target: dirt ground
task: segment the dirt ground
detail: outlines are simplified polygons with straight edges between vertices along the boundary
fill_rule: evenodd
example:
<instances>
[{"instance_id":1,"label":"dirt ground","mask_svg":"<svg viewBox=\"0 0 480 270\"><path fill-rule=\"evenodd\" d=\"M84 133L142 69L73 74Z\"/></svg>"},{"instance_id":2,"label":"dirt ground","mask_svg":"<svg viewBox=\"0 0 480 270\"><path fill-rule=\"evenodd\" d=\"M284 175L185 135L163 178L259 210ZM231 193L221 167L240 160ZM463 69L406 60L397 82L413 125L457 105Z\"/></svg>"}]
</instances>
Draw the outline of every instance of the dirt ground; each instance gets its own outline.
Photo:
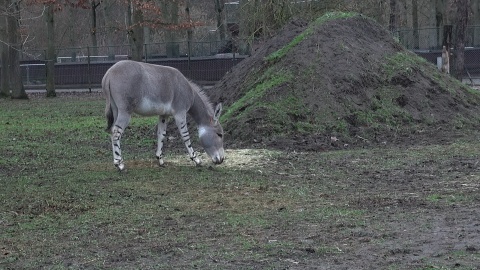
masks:
<instances>
[{"instance_id":1,"label":"dirt ground","mask_svg":"<svg viewBox=\"0 0 480 270\"><path fill-rule=\"evenodd\" d=\"M355 161L346 157L340 162L333 162L329 165L351 174L351 179L344 179L330 184L345 187L333 195L323 194L338 203L342 202L357 209L368 209L368 217L362 225L331 221L327 222L328 226L319 226L315 229L301 227L299 235L312 234L312 239L323 241L327 244L336 245L340 250L333 256L327 256L317 264L292 269L480 269L480 223L478 218L480 213L478 192L479 186L480 161L478 153L476 157L438 161L433 159L411 163L405 159L405 169L391 171L378 168L374 170L362 170ZM309 160L321 158L319 154L300 154L294 165L306 171L319 170ZM421 142L414 146L409 143L395 146L402 148L417 147L421 148L424 143L446 142L450 139L440 136ZM386 163L390 157L378 153L378 158L385 158ZM476 199L461 202L463 196ZM437 202L435 198L438 193L442 194Z\"/></svg>"},{"instance_id":2,"label":"dirt ground","mask_svg":"<svg viewBox=\"0 0 480 270\"><path fill-rule=\"evenodd\" d=\"M296 158L294 164L298 170L308 171L318 169L310 160L319 158L319 152L352 148L374 148L386 146L405 148L429 145L446 145L465 137L475 141L479 139L480 94L459 84L449 77L438 72L433 65L420 60L400 46L387 31L369 19L358 17L332 21L313 27L301 19L294 20L277 35L257 48L253 55L236 66L210 93L214 100L222 101L228 106L238 101L241 97L267 80L265 74L273 69L280 73L286 70L293 72L293 79L272 87L254 101L245 101L243 105L224 126L228 137L232 138L231 146L270 147L286 150L291 153L285 161L287 165L297 151L307 151ZM330 164L340 170L349 171L360 180L337 183L346 187L335 199L355 194L351 200L345 198L345 205L357 205L359 209L369 208L371 221L363 228L344 235L350 224L337 224L314 233L312 239L326 241L338 246L339 252L334 256L325 258L318 266L306 265L291 268L296 269L386 269L398 263L393 269L480 269L480 231L478 190L479 186L480 161L478 153L470 159L461 158L445 161L431 160L405 167L402 171L362 171L350 162ZM272 118L263 103L273 103L292 92L307 110L282 121L286 131L280 134L267 122ZM430 204L425 199L430 192L456 192L476 198L467 204ZM311 117L332 123L337 119L345 120L347 131L342 133L334 124L307 133L295 128L295 122L304 121L318 125ZM270 54L282 48L310 26L314 33L292 48L282 59L271 62L266 60ZM372 115L384 109L392 115L374 118L375 125L359 118L364 113ZM378 221L386 225L381 229L368 226ZM299 228L299 235L308 231L312 228ZM471 178L473 182L462 182L464 177ZM274 168L280 172L288 168ZM343 253L343 246L351 251ZM395 59L387 64L385 59ZM407 58L396 58L401 54Z\"/></svg>"}]
</instances>

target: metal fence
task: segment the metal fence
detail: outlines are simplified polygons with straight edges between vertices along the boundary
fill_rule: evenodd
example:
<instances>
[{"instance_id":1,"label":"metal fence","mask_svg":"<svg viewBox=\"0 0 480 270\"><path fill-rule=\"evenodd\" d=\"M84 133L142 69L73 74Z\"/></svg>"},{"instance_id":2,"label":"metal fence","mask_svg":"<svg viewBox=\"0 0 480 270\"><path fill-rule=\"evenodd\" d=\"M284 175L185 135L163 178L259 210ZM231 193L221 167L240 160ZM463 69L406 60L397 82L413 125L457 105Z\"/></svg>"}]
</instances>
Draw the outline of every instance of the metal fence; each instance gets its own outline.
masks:
<instances>
[{"instance_id":1,"label":"metal fence","mask_svg":"<svg viewBox=\"0 0 480 270\"><path fill-rule=\"evenodd\" d=\"M170 66L177 68L186 76L192 80L204 82L218 81L236 64L250 54L250 45L243 40L229 40L231 41L157 43L144 45L144 52L143 61L146 62ZM119 45L117 46L62 48L56 49L55 77L55 83L57 87L86 87L90 88L99 86L102 78L108 68L118 61L131 58L130 45ZM45 50L30 50L22 53L21 65L22 78L26 89L39 88L44 87L46 81Z\"/></svg>"},{"instance_id":2,"label":"metal fence","mask_svg":"<svg viewBox=\"0 0 480 270\"><path fill-rule=\"evenodd\" d=\"M443 28L425 28L416 30L410 29L397 31L392 33L403 46L423 57L440 68L441 64L441 54L444 38L444 33ZM480 85L480 25L467 26L465 48L465 63L464 80L469 83L472 84Z\"/></svg>"},{"instance_id":3,"label":"metal fence","mask_svg":"<svg viewBox=\"0 0 480 270\"><path fill-rule=\"evenodd\" d=\"M420 29L410 29L395 31L393 34L403 46L410 50L441 50L443 45L444 35L443 28L424 28ZM468 26L466 32L466 40L465 47L480 47L480 25L475 25L471 26Z\"/></svg>"},{"instance_id":4,"label":"metal fence","mask_svg":"<svg viewBox=\"0 0 480 270\"><path fill-rule=\"evenodd\" d=\"M251 44L244 40L229 40L227 41L193 42L176 42L145 44L143 61L147 62L175 67L192 80L204 82L211 82L220 80L232 67L251 53ZM55 84L59 87L86 87L90 88L99 86L103 75L109 67L118 61L130 58L131 52L129 45L118 45L114 46L61 48L56 49ZM436 65L441 64L441 49L443 41L443 28L425 28L414 30L401 30L392 34L404 46ZM27 89L44 87L46 79L45 50L30 50L22 53L21 70L24 84ZM465 72L464 76L470 83L480 85L480 25L468 27L465 55Z\"/></svg>"},{"instance_id":5,"label":"metal fence","mask_svg":"<svg viewBox=\"0 0 480 270\"><path fill-rule=\"evenodd\" d=\"M238 39L233 40L217 41L199 41L191 42L187 41L177 42L171 42L144 44L144 53L143 57L144 61L154 60L161 58L178 58L199 57L214 56L227 53L235 53L239 55L250 55L250 43L246 40ZM111 46L86 47L56 48L56 63L86 62L111 61L126 59L131 55L131 49L130 45L113 45ZM23 51L21 55L21 61L41 61L45 60L46 50L34 50Z\"/></svg>"}]
</instances>

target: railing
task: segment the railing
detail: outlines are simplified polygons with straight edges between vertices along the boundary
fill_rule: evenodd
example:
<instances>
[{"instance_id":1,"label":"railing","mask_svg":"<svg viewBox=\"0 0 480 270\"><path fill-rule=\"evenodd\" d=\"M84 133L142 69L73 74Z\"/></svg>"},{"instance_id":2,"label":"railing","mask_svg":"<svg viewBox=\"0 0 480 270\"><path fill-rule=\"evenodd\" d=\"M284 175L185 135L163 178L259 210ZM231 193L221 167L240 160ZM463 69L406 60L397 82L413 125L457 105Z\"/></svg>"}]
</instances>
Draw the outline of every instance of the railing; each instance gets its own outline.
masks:
<instances>
[{"instance_id":1,"label":"railing","mask_svg":"<svg viewBox=\"0 0 480 270\"><path fill-rule=\"evenodd\" d=\"M147 62L175 67L181 71L187 77L198 82L211 82L220 80L233 66L250 54L250 46L244 40L234 40L234 41L158 43L144 45L144 52L143 61ZM118 61L130 58L130 46L126 45L117 46L62 48L56 49L55 77L55 86L68 88L75 87L85 87L90 88L99 86L102 78L108 68ZM23 82L26 89L43 88L46 82L45 55L45 50L32 50L22 53L21 69Z\"/></svg>"},{"instance_id":2,"label":"railing","mask_svg":"<svg viewBox=\"0 0 480 270\"><path fill-rule=\"evenodd\" d=\"M151 63L174 67L180 70L186 77L199 83L212 83L218 81L235 65L241 61L247 56L232 55L228 57L223 56L220 58L214 56L210 57L198 57L187 59L177 58L179 59L160 59L147 61ZM55 63L55 84L57 88L92 88L99 87L104 74L117 60L112 61ZM21 69L23 82L26 89L44 88L46 80L46 69L44 61L37 63L21 64Z\"/></svg>"},{"instance_id":3,"label":"railing","mask_svg":"<svg viewBox=\"0 0 480 270\"><path fill-rule=\"evenodd\" d=\"M435 65L441 65L441 53L444 35L443 28L425 28L413 30L415 29L400 30L391 34L406 48L413 51ZM480 25L475 25L471 26L468 26L466 32L464 78L468 83L473 84L480 85Z\"/></svg>"},{"instance_id":4,"label":"railing","mask_svg":"<svg viewBox=\"0 0 480 270\"><path fill-rule=\"evenodd\" d=\"M413 29L409 29L399 30L392 33L398 40L403 46L410 50L441 50L442 48L444 35L443 28L435 28L431 28ZM466 40L465 47L480 47L480 25L473 25L467 27L466 34Z\"/></svg>"},{"instance_id":5,"label":"railing","mask_svg":"<svg viewBox=\"0 0 480 270\"><path fill-rule=\"evenodd\" d=\"M232 39L221 41L201 41L191 42L187 41L144 44L143 53L143 60L148 61L153 59L176 58L203 57L212 56L219 54L230 53L234 53L242 55L250 55L250 41L241 39ZM89 61L93 62L100 61L114 61L128 58L131 54L131 49L129 45L113 45L111 46L85 47L57 48L55 54L58 63L73 62L82 62ZM21 55L21 61L34 61L45 60L45 50L31 49L33 50L25 50Z\"/></svg>"},{"instance_id":6,"label":"railing","mask_svg":"<svg viewBox=\"0 0 480 270\"><path fill-rule=\"evenodd\" d=\"M250 54L250 44L243 40L230 40L232 41L196 42L185 42L145 44L143 61L153 63L175 67L181 71L184 75L193 80L205 82L217 81L236 64ZM102 78L107 69L117 61L130 58L130 45L118 45L117 46L62 48L56 50L55 83L58 87L85 87L90 88L99 86ZM415 30L403 30L392 33L406 48L412 50L432 63L436 65L441 53L441 45L443 41L443 32L436 28L428 28ZM41 50L33 50L24 52L21 67L23 81L26 88L43 88L45 84L45 52ZM465 72L464 76L471 83L480 84L480 26L470 26L467 31L467 47L465 53Z\"/></svg>"}]
</instances>

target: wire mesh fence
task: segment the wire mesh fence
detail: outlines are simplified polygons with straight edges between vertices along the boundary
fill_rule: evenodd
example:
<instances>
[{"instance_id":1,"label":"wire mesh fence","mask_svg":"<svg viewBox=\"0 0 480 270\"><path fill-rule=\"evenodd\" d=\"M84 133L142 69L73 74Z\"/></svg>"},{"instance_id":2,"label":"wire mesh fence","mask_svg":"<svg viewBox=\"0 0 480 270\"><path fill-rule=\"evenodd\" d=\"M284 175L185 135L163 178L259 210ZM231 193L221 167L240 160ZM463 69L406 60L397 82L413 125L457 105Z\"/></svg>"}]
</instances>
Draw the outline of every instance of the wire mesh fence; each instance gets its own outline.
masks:
<instances>
[{"instance_id":1,"label":"wire mesh fence","mask_svg":"<svg viewBox=\"0 0 480 270\"><path fill-rule=\"evenodd\" d=\"M444 28L424 28L422 29L412 29L396 31L393 34L404 47L415 52L440 68L442 59L442 49L444 42ZM466 32L465 53L464 78L467 83L480 85L480 25L468 26ZM453 48L450 53L454 54ZM453 33L456 29L452 29ZM451 60L449 64L453 64Z\"/></svg>"},{"instance_id":2,"label":"wire mesh fence","mask_svg":"<svg viewBox=\"0 0 480 270\"><path fill-rule=\"evenodd\" d=\"M147 62L175 67L190 79L198 81L217 81L236 64L250 54L250 44L245 40L231 40L227 41L201 42L176 42L144 44L143 62ZM56 48L55 69L55 84L60 87L98 87L106 70L116 62L130 58L131 50L129 45L114 45L116 46ZM32 88L43 87L46 81L45 50L32 50L22 53L21 68L23 83L27 89Z\"/></svg>"},{"instance_id":3,"label":"wire mesh fence","mask_svg":"<svg viewBox=\"0 0 480 270\"><path fill-rule=\"evenodd\" d=\"M403 46L410 50L441 50L443 45L444 37L444 32L443 28L439 28L435 27L436 28L408 29L396 31L393 34ZM480 25L475 25L471 26L468 26L466 32L466 40L465 47L480 47Z\"/></svg>"},{"instance_id":4,"label":"wire mesh fence","mask_svg":"<svg viewBox=\"0 0 480 270\"><path fill-rule=\"evenodd\" d=\"M251 43L246 40L235 39L224 41L171 42L144 44L144 50L143 61L153 63L175 67L190 79L198 81L219 81L227 71L251 53ZM118 61L130 58L131 50L130 45L113 45L111 46L64 48L56 48L55 84L59 87L96 87L100 85L103 75L109 67ZM444 38L444 31L440 28L426 28L413 30L402 30L392 33L395 38L408 49L415 52L437 66L441 67L441 51ZM21 70L24 84L27 89L31 88L44 87L46 79L45 58L45 50L31 50L22 53ZM465 72L464 76L470 83L480 85L480 25L468 27L465 54Z\"/></svg>"}]
</instances>

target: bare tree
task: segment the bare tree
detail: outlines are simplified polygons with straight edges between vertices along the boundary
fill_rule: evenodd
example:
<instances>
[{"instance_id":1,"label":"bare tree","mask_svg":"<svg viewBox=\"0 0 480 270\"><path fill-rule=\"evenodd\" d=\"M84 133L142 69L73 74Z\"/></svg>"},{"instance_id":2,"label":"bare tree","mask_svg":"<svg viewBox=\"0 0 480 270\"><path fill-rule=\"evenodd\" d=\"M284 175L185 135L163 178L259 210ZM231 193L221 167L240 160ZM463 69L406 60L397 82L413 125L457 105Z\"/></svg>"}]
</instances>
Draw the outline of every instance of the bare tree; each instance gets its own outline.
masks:
<instances>
[{"instance_id":1,"label":"bare tree","mask_svg":"<svg viewBox=\"0 0 480 270\"><path fill-rule=\"evenodd\" d=\"M138 61L142 61L143 57L144 37L144 30L142 25L143 23L143 15L141 7L143 0L129 0L127 7L127 31L130 43L131 53L132 60Z\"/></svg>"},{"instance_id":2,"label":"bare tree","mask_svg":"<svg viewBox=\"0 0 480 270\"><path fill-rule=\"evenodd\" d=\"M101 34L103 41L104 45L108 46L108 51L107 53L110 60L113 60L115 53L112 47L115 44L114 39L115 33L119 27L115 27L114 2L112 1L106 2L102 0L101 16L99 21L101 26L100 29L102 29Z\"/></svg>"},{"instance_id":3,"label":"bare tree","mask_svg":"<svg viewBox=\"0 0 480 270\"><path fill-rule=\"evenodd\" d=\"M435 0L435 25L437 29L436 32L437 40L437 44L441 44L441 35L442 27L445 23L445 0Z\"/></svg>"},{"instance_id":4,"label":"bare tree","mask_svg":"<svg viewBox=\"0 0 480 270\"><path fill-rule=\"evenodd\" d=\"M45 6L46 8L45 19L47 27L47 39L46 62L46 85L47 97L56 97L55 86L54 68L55 60L55 45L54 22L54 3L46 3Z\"/></svg>"},{"instance_id":5,"label":"bare tree","mask_svg":"<svg viewBox=\"0 0 480 270\"><path fill-rule=\"evenodd\" d=\"M226 32L225 13L225 0L215 0L216 17L217 25L217 30L221 41L224 41L226 37Z\"/></svg>"},{"instance_id":6,"label":"bare tree","mask_svg":"<svg viewBox=\"0 0 480 270\"><path fill-rule=\"evenodd\" d=\"M7 11L6 13L7 0L0 0L0 42L1 42L0 46L1 52L0 56L1 64L1 82L0 97L5 98L10 96L10 92L8 76L8 46L7 39L8 41L7 28Z\"/></svg>"},{"instance_id":7,"label":"bare tree","mask_svg":"<svg viewBox=\"0 0 480 270\"><path fill-rule=\"evenodd\" d=\"M96 0L91 0L91 6L90 4L91 12L91 29L90 33L92 42L93 51L93 55L98 55L98 51L97 32L97 9L101 2Z\"/></svg>"},{"instance_id":8,"label":"bare tree","mask_svg":"<svg viewBox=\"0 0 480 270\"><path fill-rule=\"evenodd\" d=\"M394 33L398 28L397 9L397 0L390 0L390 11L389 24L389 28L390 32Z\"/></svg>"},{"instance_id":9,"label":"bare tree","mask_svg":"<svg viewBox=\"0 0 480 270\"><path fill-rule=\"evenodd\" d=\"M466 39L466 33L467 25L469 20L470 8L470 0L452 0L452 8L455 25L454 44L454 53L455 51L454 60L454 77L461 81L464 71L464 55Z\"/></svg>"},{"instance_id":10,"label":"bare tree","mask_svg":"<svg viewBox=\"0 0 480 270\"><path fill-rule=\"evenodd\" d=\"M179 15L178 17L179 10L178 1L164 0L162 2L162 11L163 22L165 26L164 29L165 37L167 44L166 43L167 49L166 47L167 53L167 57L178 57L180 52L179 53L178 32L178 27L174 27L179 24Z\"/></svg>"},{"instance_id":11,"label":"bare tree","mask_svg":"<svg viewBox=\"0 0 480 270\"><path fill-rule=\"evenodd\" d=\"M473 41L472 39L473 45L478 47L480 44L480 27L478 27L480 24L480 1L472 1L472 14L473 16L471 21L470 24L473 25L478 26L473 29Z\"/></svg>"},{"instance_id":12,"label":"bare tree","mask_svg":"<svg viewBox=\"0 0 480 270\"><path fill-rule=\"evenodd\" d=\"M419 48L419 34L418 27L419 29L418 6L418 0L412 0L412 18L413 36L414 48L417 49Z\"/></svg>"},{"instance_id":13,"label":"bare tree","mask_svg":"<svg viewBox=\"0 0 480 270\"><path fill-rule=\"evenodd\" d=\"M8 74L10 82L10 86L12 94L11 98L18 99L27 99L28 97L25 91L21 76L20 63L21 42L20 39L19 25L20 15L19 0L10 0L8 6L7 12L8 14L7 19L7 23L8 27L7 30L9 38L9 50L8 56L9 70Z\"/></svg>"},{"instance_id":14,"label":"bare tree","mask_svg":"<svg viewBox=\"0 0 480 270\"><path fill-rule=\"evenodd\" d=\"M28 97L26 93L22 82L19 58L21 50L20 34L19 29L19 22L20 16L18 0L4 0L0 2L1 13L0 18L0 36L2 44L2 51L1 55L2 67L2 72L1 76L2 80L1 87L1 96L6 97L10 96L11 98L18 99L27 99Z\"/></svg>"},{"instance_id":15,"label":"bare tree","mask_svg":"<svg viewBox=\"0 0 480 270\"><path fill-rule=\"evenodd\" d=\"M191 47L193 39L193 31L192 27L188 27L187 30L187 39L189 58L191 55ZM192 8L191 4L191 0L186 0L186 7L185 9L188 23L192 23L191 14L191 8Z\"/></svg>"}]
</instances>

